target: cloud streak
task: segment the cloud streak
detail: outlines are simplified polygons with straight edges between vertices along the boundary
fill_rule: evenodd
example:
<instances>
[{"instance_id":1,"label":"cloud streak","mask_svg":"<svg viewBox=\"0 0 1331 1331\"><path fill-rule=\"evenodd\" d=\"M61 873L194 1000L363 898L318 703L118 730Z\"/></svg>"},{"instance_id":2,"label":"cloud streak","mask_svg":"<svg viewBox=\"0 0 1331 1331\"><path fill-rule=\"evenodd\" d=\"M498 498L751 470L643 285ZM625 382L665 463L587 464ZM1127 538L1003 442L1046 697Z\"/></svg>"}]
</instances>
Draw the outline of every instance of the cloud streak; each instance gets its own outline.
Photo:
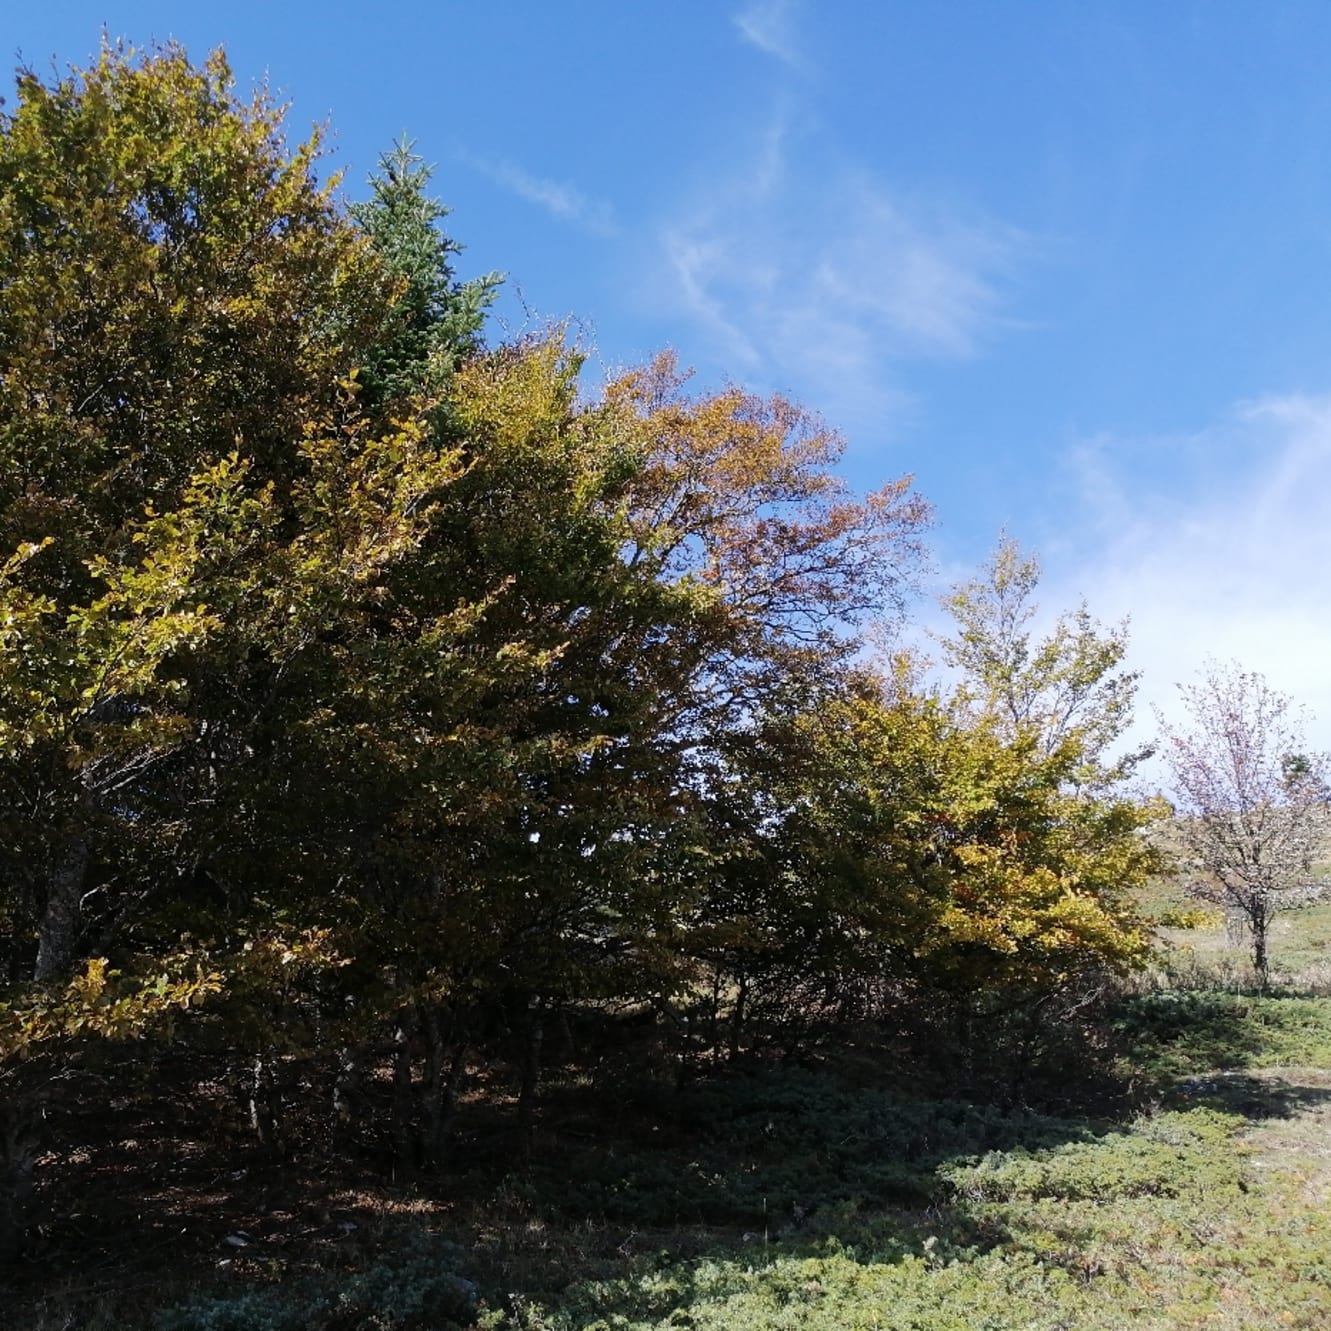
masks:
<instances>
[{"instance_id":1,"label":"cloud streak","mask_svg":"<svg viewBox=\"0 0 1331 1331\"><path fill-rule=\"evenodd\" d=\"M615 235L619 229L613 208L607 202L589 197L572 185L536 175L508 160L479 157L468 153L461 153L460 160L498 185L526 201L544 210L559 220L600 236Z\"/></svg>"},{"instance_id":2,"label":"cloud streak","mask_svg":"<svg viewBox=\"0 0 1331 1331\"><path fill-rule=\"evenodd\" d=\"M668 299L708 337L717 356L734 372L778 388L792 389L847 429L873 428L904 411L909 400L899 383L901 363L914 358L957 358L975 354L991 331L1003 323L1004 285L1024 240L1013 228L963 223L927 206L908 206L874 175L823 152L793 166L783 124L779 121L765 131L743 168L718 179L660 229L660 242Z\"/></svg>"},{"instance_id":3,"label":"cloud streak","mask_svg":"<svg viewBox=\"0 0 1331 1331\"><path fill-rule=\"evenodd\" d=\"M807 61L797 35L794 0L754 0L735 15L733 22L743 39L761 52L800 73L808 73Z\"/></svg>"}]
</instances>

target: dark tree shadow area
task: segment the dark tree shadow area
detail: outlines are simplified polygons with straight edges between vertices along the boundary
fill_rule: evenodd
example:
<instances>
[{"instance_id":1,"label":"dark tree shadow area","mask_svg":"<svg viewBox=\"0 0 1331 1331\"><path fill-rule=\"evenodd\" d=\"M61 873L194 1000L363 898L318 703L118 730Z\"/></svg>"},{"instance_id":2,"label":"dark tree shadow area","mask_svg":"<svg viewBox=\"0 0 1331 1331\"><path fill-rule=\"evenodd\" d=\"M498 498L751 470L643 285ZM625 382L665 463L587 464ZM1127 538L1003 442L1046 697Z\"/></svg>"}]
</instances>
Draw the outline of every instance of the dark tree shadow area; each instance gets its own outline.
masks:
<instances>
[{"instance_id":1,"label":"dark tree shadow area","mask_svg":"<svg viewBox=\"0 0 1331 1331\"><path fill-rule=\"evenodd\" d=\"M327 1116L332 1073L315 1065L287 1068L282 1139L256 1141L244 1089L223 1063L163 1048L100 1096L92 1079L51 1110L51 1150L38 1169L38 1228L27 1254L0 1289L15 1314L0 1323L34 1328L191 1327L189 1319L157 1322L155 1311L207 1293L224 1300L268 1299L265 1322L245 1303L233 1325L354 1329L372 1325L376 1298L400 1310L394 1328L468 1326L478 1309L557 1299L571 1284L670 1268L675 1298L687 1301L690 1264L766 1254L813 1255L846 1231L874 1233L873 1261L895 1261L940 1234L953 1251L985 1252L1014 1238L992 1219L980 1218L951 1180L956 1168L998 1152L1032 1159L1105 1141L1151 1104L1170 1109L1210 1108L1255 1122L1289 1116L1331 1101L1331 1087L1261 1076L1253 1067L1283 1038L1320 1042L1327 1017L1315 1003L1209 995L1155 995L1125 1000L1104 1028L1112 1037L1060 1087L1056 1066L1041 1070L1044 1097L1012 1095L1013 1085L1033 1086L1028 1069L988 1087L925 1072L917 1058L860 1041L801 1059L759 1059L665 1076L649 1050L619 1052L613 1066L571 1059L550 1069L535 1118L522 1127L513 1107L518 1075L477 1067L460 1099L447 1160L402 1179L387 1124L391 1079L376 1081L356 1132ZM644 1295L624 1279L622 1316L635 1316ZM714 1269L705 1296L719 1297Z\"/></svg>"}]
</instances>

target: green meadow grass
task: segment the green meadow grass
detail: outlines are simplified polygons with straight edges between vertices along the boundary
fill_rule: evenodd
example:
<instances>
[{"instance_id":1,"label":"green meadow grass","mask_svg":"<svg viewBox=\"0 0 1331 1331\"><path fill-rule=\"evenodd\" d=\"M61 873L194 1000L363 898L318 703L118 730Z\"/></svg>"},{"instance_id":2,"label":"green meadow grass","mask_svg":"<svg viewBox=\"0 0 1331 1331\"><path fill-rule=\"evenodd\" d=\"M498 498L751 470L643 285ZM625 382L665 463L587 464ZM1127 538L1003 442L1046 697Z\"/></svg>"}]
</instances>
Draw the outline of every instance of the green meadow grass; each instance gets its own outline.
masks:
<instances>
[{"instance_id":1,"label":"green meadow grass","mask_svg":"<svg viewBox=\"0 0 1331 1331\"><path fill-rule=\"evenodd\" d=\"M1256 997L1242 952L1236 958L1221 923L1176 932L1160 976L1185 979L1185 989L1149 984L1120 1003L1114 1021L1125 1079L1136 1080L1148 1105L1124 1123L1052 1118L930 1102L879 1103L876 1133L873 1113L831 1097L801 1106L793 1139L769 1113L764 1130L780 1139L775 1157L820 1160L833 1176L816 1182L833 1196L802 1228L728 1245L720 1234L706 1252L679 1259L667 1251L635 1258L609 1278L574 1281L558 1292L491 1312L483 1323L497 1331L634 1331L678 1326L707 1331L861 1328L889 1331L1148 1331L1195 1327L1240 1331L1285 1327L1324 1331L1331 1313L1331 1004L1320 981L1331 941L1330 904L1281 915L1272 938L1276 968L1290 992ZM755 1186L781 1193L779 1181L757 1169L749 1176ZM740 1131L753 1131L761 1113L735 1117Z\"/></svg>"},{"instance_id":2,"label":"green meadow grass","mask_svg":"<svg viewBox=\"0 0 1331 1331\"><path fill-rule=\"evenodd\" d=\"M55 1311L33 1330L150 1331L693 1331L1266 1331L1287 1327L1323 1331L1331 1322L1331 996L1316 981L1331 935L1331 904L1282 916L1273 942L1282 990L1259 996L1220 927L1162 930L1171 948L1155 971L1114 1003L1105 1038L1116 1052L1119 1095L1076 1113L927 1095L909 1068L867 1075L863 1061L723 1072L679 1092L658 1091L608 1109L553 1086L531 1164L492 1189L409 1199L369 1216L333 1263L244 1267L210 1278L209 1292L154 1315L72 1321ZM1146 908L1176 920L1187 905L1164 886Z\"/></svg>"}]
</instances>

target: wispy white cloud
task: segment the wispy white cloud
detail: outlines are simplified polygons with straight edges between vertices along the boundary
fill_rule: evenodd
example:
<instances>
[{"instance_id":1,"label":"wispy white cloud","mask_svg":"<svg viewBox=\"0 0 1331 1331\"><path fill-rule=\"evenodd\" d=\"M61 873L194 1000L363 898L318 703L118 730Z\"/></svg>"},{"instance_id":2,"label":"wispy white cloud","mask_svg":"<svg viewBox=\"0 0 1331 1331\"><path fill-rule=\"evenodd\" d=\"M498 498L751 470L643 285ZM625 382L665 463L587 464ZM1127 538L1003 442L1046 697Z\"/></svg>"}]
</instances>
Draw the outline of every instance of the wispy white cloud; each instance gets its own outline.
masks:
<instances>
[{"instance_id":1,"label":"wispy white cloud","mask_svg":"<svg viewBox=\"0 0 1331 1331\"><path fill-rule=\"evenodd\" d=\"M796 17L797 5L795 0L753 0L735 15L734 24L744 39L760 51L799 72L808 72L807 60L798 37Z\"/></svg>"},{"instance_id":2,"label":"wispy white cloud","mask_svg":"<svg viewBox=\"0 0 1331 1331\"><path fill-rule=\"evenodd\" d=\"M467 153L459 153L459 159L497 184L530 203L542 208L556 218L598 235L615 235L619 229L613 208L607 202L589 197L572 185L536 175L509 160L480 157Z\"/></svg>"},{"instance_id":3,"label":"wispy white cloud","mask_svg":"<svg viewBox=\"0 0 1331 1331\"><path fill-rule=\"evenodd\" d=\"M1208 657L1238 661L1310 707L1317 715L1315 743L1331 750L1331 506L1331 397L1283 396L1243 405L1215 426L1189 438L1151 441L1150 448L1169 471L1168 487L1153 494L1141 481L1153 468L1142 464L1143 444L1101 439L1079 457L1087 541L1044 590L1049 600L1085 595L1093 611L1104 618L1131 617L1131 662L1143 672L1141 732L1151 730L1150 705L1177 712L1176 683L1192 681Z\"/></svg>"},{"instance_id":4,"label":"wispy white cloud","mask_svg":"<svg viewBox=\"0 0 1331 1331\"><path fill-rule=\"evenodd\" d=\"M740 363L737 368L754 369L761 364L762 356L756 345L729 315L725 299L713 290L715 273L729 263L728 247L724 240L684 229L666 228L663 239L664 250L670 267L678 282L680 296L687 309L725 345L729 358Z\"/></svg>"},{"instance_id":5,"label":"wispy white cloud","mask_svg":"<svg viewBox=\"0 0 1331 1331\"><path fill-rule=\"evenodd\" d=\"M956 220L937 208L906 204L880 179L831 153L815 153L792 165L785 119L778 117L759 137L739 168L720 175L660 230L666 298L696 323L734 374L795 392L843 426L856 431L899 414L910 400L900 385L900 366L911 357L968 357L1003 319L1004 279L1026 241L1012 228Z\"/></svg>"}]
</instances>

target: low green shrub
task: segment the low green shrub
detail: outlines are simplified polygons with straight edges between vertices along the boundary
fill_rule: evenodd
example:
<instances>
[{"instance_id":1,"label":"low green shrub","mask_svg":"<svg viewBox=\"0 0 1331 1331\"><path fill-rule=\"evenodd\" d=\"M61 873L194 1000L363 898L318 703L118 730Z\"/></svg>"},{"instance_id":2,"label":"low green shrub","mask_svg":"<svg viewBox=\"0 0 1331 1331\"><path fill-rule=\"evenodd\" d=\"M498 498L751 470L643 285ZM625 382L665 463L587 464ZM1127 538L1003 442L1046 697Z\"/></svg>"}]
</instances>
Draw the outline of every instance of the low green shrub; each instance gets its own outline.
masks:
<instances>
[{"instance_id":1,"label":"low green shrub","mask_svg":"<svg viewBox=\"0 0 1331 1331\"><path fill-rule=\"evenodd\" d=\"M1134 995L1124 998L1113 1024L1125 1057L1133 1066L1162 1081L1203 1071L1282 1066L1331 1066L1331 1004L1314 998L1199 991L1169 991Z\"/></svg>"},{"instance_id":2,"label":"low green shrub","mask_svg":"<svg viewBox=\"0 0 1331 1331\"><path fill-rule=\"evenodd\" d=\"M204 1296L159 1315L155 1331L463 1331L474 1324L478 1309L476 1284L459 1273L467 1258L461 1249L425 1234L406 1234L392 1256L361 1271L346 1273L330 1272L241 1291Z\"/></svg>"},{"instance_id":3,"label":"low green shrub","mask_svg":"<svg viewBox=\"0 0 1331 1331\"><path fill-rule=\"evenodd\" d=\"M519 1187L530 1206L563 1219L618 1223L637 1227L703 1224L766 1232L787 1228L796 1216L850 1200L905 1207L927 1205L938 1193L937 1167L943 1162L1021 1143L1047 1147L1087 1135L1084 1125L1019 1108L981 1105L954 1099L927 1101L900 1100L885 1090L848 1087L829 1072L786 1067L754 1073L720 1076L685 1093L676 1106L675 1133L687 1146L648 1145L612 1153L592 1150L536 1168Z\"/></svg>"},{"instance_id":4,"label":"low green shrub","mask_svg":"<svg viewBox=\"0 0 1331 1331\"><path fill-rule=\"evenodd\" d=\"M986 1155L977 1162L947 1166L939 1172L957 1196L973 1201L1004 1201L1020 1198L1106 1201L1131 1197L1170 1197L1204 1195L1219 1201L1240 1191L1239 1154L1231 1139L1244 1123L1240 1117L1207 1110L1161 1114L1121 1132L1112 1132L1092 1141L1071 1143L1038 1153L1026 1149Z\"/></svg>"}]
</instances>

